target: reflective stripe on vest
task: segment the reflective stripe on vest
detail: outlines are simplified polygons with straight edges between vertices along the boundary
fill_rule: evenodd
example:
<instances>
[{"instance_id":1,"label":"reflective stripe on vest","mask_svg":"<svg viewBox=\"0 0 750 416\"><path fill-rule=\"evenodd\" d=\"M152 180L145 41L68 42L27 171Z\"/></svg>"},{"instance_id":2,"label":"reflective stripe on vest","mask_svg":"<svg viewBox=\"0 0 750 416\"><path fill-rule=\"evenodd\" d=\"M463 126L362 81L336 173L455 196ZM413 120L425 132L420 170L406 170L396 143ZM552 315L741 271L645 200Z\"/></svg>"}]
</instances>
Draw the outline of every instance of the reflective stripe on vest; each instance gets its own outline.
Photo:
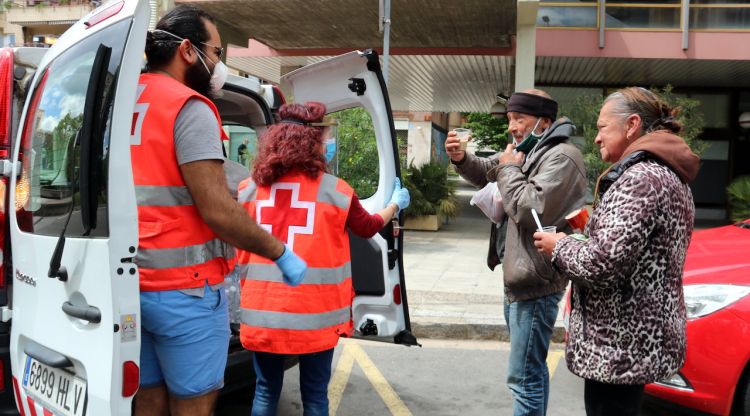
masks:
<instances>
[{"instance_id":1,"label":"reflective stripe on vest","mask_svg":"<svg viewBox=\"0 0 750 416\"><path fill-rule=\"evenodd\" d=\"M257 187L252 181L248 181L248 185L240 190L238 194L238 202L243 203L247 203L253 201L255 198Z\"/></svg>"},{"instance_id":2,"label":"reflective stripe on vest","mask_svg":"<svg viewBox=\"0 0 750 416\"><path fill-rule=\"evenodd\" d=\"M351 277L351 263L349 261L340 267L328 268L315 268L309 267L306 272L302 285L309 284L331 284L335 285L339 284L346 279ZM238 266L241 279L247 280L262 281L280 283L284 282L282 274L279 268L274 264L243 264Z\"/></svg>"},{"instance_id":3,"label":"reflective stripe on vest","mask_svg":"<svg viewBox=\"0 0 750 416\"><path fill-rule=\"evenodd\" d=\"M350 202L350 197L343 193L339 192L336 188L339 179L332 175L328 174L323 174L316 199L320 202L324 202L329 203L341 209L347 209Z\"/></svg>"},{"instance_id":4,"label":"reflective stripe on vest","mask_svg":"<svg viewBox=\"0 0 750 416\"><path fill-rule=\"evenodd\" d=\"M335 189L339 179L332 175L328 174L324 174L321 179L321 181L316 198L316 202L321 202L328 203L342 209L347 209L350 202L350 197L343 193ZM241 203L247 203L252 201L256 198L257 186L252 181L248 181L248 185L239 191L238 196L238 201Z\"/></svg>"},{"instance_id":5,"label":"reflective stripe on vest","mask_svg":"<svg viewBox=\"0 0 750 416\"><path fill-rule=\"evenodd\" d=\"M137 203L140 206L186 206L193 205L193 199L187 187L183 186L153 186L137 185L135 188Z\"/></svg>"},{"instance_id":6,"label":"reflective stripe on vest","mask_svg":"<svg viewBox=\"0 0 750 416\"><path fill-rule=\"evenodd\" d=\"M312 313L291 313L256 310L241 309L241 321L246 325L257 327L276 329L307 330L313 330L325 328L345 323L349 321L351 316L351 310L349 306L341 309L316 314Z\"/></svg>"},{"instance_id":7,"label":"reflective stripe on vest","mask_svg":"<svg viewBox=\"0 0 750 416\"><path fill-rule=\"evenodd\" d=\"M209 241L203 244L175 248L155 249L140 249L137 254L136 259L137 266L153 269L165 269L195 265L204 263L218 257L231 258L235 256L235 250L218 238Z\"/></svg>"}]
</instances>

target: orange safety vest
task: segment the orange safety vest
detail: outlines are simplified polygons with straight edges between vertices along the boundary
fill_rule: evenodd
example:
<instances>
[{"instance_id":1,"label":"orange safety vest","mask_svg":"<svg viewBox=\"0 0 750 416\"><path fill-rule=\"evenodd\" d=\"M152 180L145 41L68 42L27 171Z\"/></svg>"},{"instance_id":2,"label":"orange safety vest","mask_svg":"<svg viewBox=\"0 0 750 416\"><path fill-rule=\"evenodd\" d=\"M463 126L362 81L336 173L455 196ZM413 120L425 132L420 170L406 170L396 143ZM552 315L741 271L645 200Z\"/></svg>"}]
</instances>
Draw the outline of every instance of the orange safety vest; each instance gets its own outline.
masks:
<instances>
[{"instance_id":1,"label":"orange safety vest","mask_svg":"<svg viewBox=\"0 0 750 416\"><path fill-rule=\"evenodd\" d=\"M234 257L235 250L218 238L200 216L181 174L174 146L174 124L179 112L190 98L196 98L206 102L215 114L220 130L221 123L218 111L211 101L178 81L166 75L147 73L140 76L137 101L134 111L131 144L131 158L138 210L139 246L135 261L139 267L141 291L157 291L196 288L221 283L230 269L230 264L227 259Z\"/></svg>"},{"instance_id":2,"label":"orange safety vest","mask_svg":"<svg viewBox=\"0 0 750 416\"><path fill-rule=\"evenodd\" d=\"M245 348L256 351L284 354L300 354L318 352L335 347L340 336L350 336L353 331L351 308L354 293L352 287L350 250L346 222L354 192L346 182L328 174L321 174L316 180L300 173L289 173L272 185L257 187L249 178L239 185L239 200L259 225L290 246L294 252L307 262L308 269L300 286L292 287L283 282L281 271L272 261L256 254L238 250L238 262L242 278L241 295L241 320L240 339Z\"/></svg>"}]
</instances>

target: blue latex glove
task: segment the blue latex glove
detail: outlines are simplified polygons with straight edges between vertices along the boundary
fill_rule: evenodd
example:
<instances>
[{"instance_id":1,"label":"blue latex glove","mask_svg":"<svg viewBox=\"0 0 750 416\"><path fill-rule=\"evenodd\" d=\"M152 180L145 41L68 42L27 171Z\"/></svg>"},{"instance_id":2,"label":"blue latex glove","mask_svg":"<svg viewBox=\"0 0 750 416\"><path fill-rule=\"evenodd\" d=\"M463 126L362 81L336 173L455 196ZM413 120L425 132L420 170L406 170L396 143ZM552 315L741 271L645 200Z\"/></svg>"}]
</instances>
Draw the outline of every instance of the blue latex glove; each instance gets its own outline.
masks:
<instances>
[{"instance_id":1,"label":"blue latex glove","mask_svg":"<svg viewBox=\"0 0 750 416\"><path fill-rule=\"evenodd\" d=\"M285 244L285 249L281 256L274 260L276 264L282 272L283 276L284 282L291 286L296 286L300 284L304 278L307 267L306 262L298 256Z\"/></svg>"},{"instance_id":2,"label":"blue latex glove","mask_svg":"<svg viewBox=\"0 0 750 416\"><path fill-rule=\"evenodd\" d=\"M394 203L398 206L398 210L397 215L402 210L408 207L410 203L410 195L407 189L402 187L401 184L400 179L396 178L394 182L394 189L391 198L390 203Z\"/></svg>"}]
</instances>

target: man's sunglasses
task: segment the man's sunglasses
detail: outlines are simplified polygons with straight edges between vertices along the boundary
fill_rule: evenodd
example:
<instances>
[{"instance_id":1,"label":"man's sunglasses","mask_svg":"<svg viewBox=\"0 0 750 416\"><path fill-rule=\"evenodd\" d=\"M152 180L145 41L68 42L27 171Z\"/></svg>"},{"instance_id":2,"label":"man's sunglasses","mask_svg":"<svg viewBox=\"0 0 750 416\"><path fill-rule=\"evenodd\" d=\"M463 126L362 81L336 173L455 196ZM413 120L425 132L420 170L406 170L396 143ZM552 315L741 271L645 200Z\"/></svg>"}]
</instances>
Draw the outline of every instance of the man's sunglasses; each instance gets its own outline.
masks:
<instances>
[{"instance_id":1,"label":"man's sunglasses","mask_svg":"<svg viewBox=\"0 0 750 416\"><path fill-rule=\"evenodd\" d=\"M224 53L224 49L225 48L212 45L202 42L201 43L201 44L209 47L212 47L214 50L220 61L222 58Z\"/></svg>"},{"instance_id":2,"label":"man's sunglasses","mask_svg":"<svg viewBox=\"0 0 750 416\"><path fill-rule=\"evenodd\" d=\"M224 52L224 48L212 45L203 42L199 42L203 45L213 48L219 60L221 60L223 56ZM182 41L173 40L172 43L181 43Z\"/></svg>"}]
</instances>

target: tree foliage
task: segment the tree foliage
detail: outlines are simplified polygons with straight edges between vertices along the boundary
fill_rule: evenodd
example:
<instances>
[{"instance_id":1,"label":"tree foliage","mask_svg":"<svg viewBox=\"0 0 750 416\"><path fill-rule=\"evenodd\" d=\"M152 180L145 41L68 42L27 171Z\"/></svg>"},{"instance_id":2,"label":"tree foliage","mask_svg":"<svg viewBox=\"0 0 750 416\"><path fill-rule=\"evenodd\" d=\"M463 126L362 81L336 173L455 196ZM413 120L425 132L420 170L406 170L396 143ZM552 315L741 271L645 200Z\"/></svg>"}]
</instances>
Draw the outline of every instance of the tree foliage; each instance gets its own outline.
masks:
<instances>
[{"instance_id":1,"label":"tree foliage","mask_svg":"<svg viewBox=\"0 0 750 416\"><path fill-rule=\"evenodd\" d=\"M508 142L507 129L508 125L506 119L498 119L487 113L473 112L464 114L466 121L462 127L467 128L472 130L472 138L479 146L479 148L490 148L496 151L504 150Z\"/></svg>"},{"instance_id":2,"label":"tree foliage","mask_svg":"<svg viewBox=\"0 0 750 416\"><path fill-rule=\"evenodd\" d=\"M364 108L354 108L337 112L335 116L339 123L337 131L338 153L339 162L338 167L338 176L348 182L360 197L365 198L374 194L377 189L379 177L379 159L375 134L371 117Z\"/></svg>"},{"instance_id":3,"label":"tree foliage","mask_svg":"<svg viewBox=\"0 0 750 416\"><path fill-rule=\"evenodd\" d=\"M599 148L594 142L598 131L596 125L603 98L597 94L588 94L577 97L573 104L568 107L561 107L560 113L570 118L577 127L577 135L583 138L581 146L590 187L593 192L598 176L610 165L601 159ZM703 116L698 110L700 104L699 100L684 97L674 94L672 86L668 85L661 89L652 89L653 93L659 94L669 106L681 108L678 120L683 124L683 130L680 135L696 154L700 155L707 148L707 144L699 138L705 124Z\"/></svg>"}]
</instances>

